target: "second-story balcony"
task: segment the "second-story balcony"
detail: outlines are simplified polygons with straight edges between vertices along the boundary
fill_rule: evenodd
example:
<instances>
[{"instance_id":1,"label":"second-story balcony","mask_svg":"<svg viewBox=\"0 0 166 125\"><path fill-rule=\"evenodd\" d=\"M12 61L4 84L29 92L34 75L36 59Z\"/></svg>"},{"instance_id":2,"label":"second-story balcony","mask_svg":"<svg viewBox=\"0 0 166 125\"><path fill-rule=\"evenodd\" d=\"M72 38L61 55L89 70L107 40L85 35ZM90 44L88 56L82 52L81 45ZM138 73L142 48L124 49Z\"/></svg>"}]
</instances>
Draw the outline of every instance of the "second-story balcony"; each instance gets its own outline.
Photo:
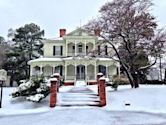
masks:
<instances>
[{"instance_id":1,"label":"second-story balcony","mask_svg":"<svg viewBox=\"0 0 166 125\"><path fill-rule=\"evenodd\" d=\"M79 44L68 43L66 46L66 56L84 56L89 54L89 52L95 49L95 45L91 43L77 43Z\"/></svg>"}]
</instances>

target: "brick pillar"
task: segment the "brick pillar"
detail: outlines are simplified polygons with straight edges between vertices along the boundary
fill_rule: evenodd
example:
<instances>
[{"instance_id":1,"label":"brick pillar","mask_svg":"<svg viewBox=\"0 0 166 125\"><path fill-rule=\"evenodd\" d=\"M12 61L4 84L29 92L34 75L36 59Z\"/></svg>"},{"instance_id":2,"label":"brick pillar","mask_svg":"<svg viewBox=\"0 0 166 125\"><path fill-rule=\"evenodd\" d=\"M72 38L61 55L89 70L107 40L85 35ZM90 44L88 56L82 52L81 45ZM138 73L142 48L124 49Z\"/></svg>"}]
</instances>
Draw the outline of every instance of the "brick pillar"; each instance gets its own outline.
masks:
<instances>
[{"instance_id":1,"label":"brick pillar","mask_svg":"<svg viewBox=\"0 0 166 125\"><path fill-rule=\"evenodd\" d=\"M102 78L103 74L104 73L98 73L97 76L97 80L98 92L98 96L99 94L99 80L101 76Z\"/></svg>"},{"instance_id":2,"label":"brick pillar","mask_svg":"<svg viewBox=\"0 0 166 125\"><path fill-rule=\"evenodd\" d=\"M60 74L59 73L55 73L51 76L54 78L57 78L57 92L59 92L60 80Z\"/></svg>"},{"instance_id":3,"label":"brick pillar","mask_svg":"<svg viewBox=\"0 0 166 125\"><path fill-rule=\"evenodd\" d=\"M57 96L57 78L53 78L51 79L50 80L51 84L50 93L50 107L52 108L56 106Z\"/></svg>"},{"instance_id":4,"label":"brick pillar","mask_svg":"<svg viewBox=\"0 0 166 125\"><path fill-rule=\"evenodd\" d=\"M105 78L103 77L102 76L99 80L99 89L100 87L99 92L100 102L100 106L105 106L106 104L106 96L105 83Z\"/></svg>"}]
</instances>

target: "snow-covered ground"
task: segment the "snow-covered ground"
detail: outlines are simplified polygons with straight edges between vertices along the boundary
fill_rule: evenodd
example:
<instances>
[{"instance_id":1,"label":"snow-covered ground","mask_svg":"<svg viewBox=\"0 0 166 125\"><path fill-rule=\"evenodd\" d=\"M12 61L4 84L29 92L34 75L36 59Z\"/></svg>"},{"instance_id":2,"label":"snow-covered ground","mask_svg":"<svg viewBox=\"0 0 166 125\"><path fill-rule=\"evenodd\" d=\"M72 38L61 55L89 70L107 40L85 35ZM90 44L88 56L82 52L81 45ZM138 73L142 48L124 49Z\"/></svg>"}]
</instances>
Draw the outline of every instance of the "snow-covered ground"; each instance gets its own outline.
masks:
<instances>
[{"instance_id":1,"label":"snow-covered ground","mask_svg":"<svg viewBox=\"0 0 166 125\"><path fill-rule=\"evenodd\" d=\"M0 125L7 125L13 121L12 125L23 125L21 124L27 125L31 123L31 125L51 125L54 123L58 125L66 125L64 124L71 125L113 125L153 125L151 124L158 125L166 125L166 101L165 97L166 93L166 86L162 85L158 86L142 85L137 89L131 89L130 86L119 86L118 91L114 91L109 87L107 87L107 106L103 107L90 107L86 106L82 107L58 107L51 109L49 107L49 97L48 97L38 104L31 102L23 101L25 100L20 98L18 99L11 99L9 95L13 90L13 88L4 88L3 101L2 109L0 109ZM59 92L66 92L74 87L62 87ZM88 88L92 90L96 93L97 86L89 86ZM21 116L17 114L30 114ZM17 115L10 117L10 120L8 115ZM128 106L124 105L127 103L131 105ZM33 122L29 122L31 119Z\"/></svg>"},{"instance_id":2,"label":"snow-covered ground","mask_svg":"<svg viewBox=\"0 0 166 125\"><path fill-rule=\"evenodd\" d=\"M44 100L43 101L42 103L38 103L38 104L31 102L26 101L24 98L13 98L10 96L9 95L14 91L15 91L16 88L4 87L3 89L3 93L2 108L0 110L0 116L17 115L27 114L40 113L49 111L51 109L47 106L49 105L48 99L49 100L48 98Z\"/></svg>"},{"instance_id":3,"label":"snow-covered ground","mask_svg":"<svg viewBox=\"0 0 166 125\"><path fill-rule=\"evenodd\" d=\"M129 111L139 111L155 113L166 113L166 98L165 100L166 92L166 87L165 85L155 86L147 85L143 85L139 87L141 88L135 89L131 89L130 86L121 86L117 92L113 91L109 88L107 90L107 100L108 104L105 108L108 110ZM131 105L129 106L125 106L125 103L129 103Z\"/></svg>"}]
</instances>

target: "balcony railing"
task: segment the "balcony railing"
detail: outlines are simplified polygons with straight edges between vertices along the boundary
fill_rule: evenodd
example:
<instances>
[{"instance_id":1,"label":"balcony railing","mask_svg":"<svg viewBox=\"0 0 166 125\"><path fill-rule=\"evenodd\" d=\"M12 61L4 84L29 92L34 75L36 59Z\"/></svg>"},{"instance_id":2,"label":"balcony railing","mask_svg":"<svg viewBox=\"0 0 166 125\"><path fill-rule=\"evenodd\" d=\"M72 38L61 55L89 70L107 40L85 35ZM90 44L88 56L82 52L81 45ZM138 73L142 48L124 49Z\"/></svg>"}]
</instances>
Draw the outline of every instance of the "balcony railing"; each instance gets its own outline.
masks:
<instances>
[{"instance_id":1,"label":"balcony railing","mask_svg":"<svg viewBox=\"0 0 166 125\"><path fill-rule=\"evenodd\" d=\"M84 52L80 53L75 53L69 52L68 51L67 56L85 56L89 54Z\"/></svg>"}]
</instances>

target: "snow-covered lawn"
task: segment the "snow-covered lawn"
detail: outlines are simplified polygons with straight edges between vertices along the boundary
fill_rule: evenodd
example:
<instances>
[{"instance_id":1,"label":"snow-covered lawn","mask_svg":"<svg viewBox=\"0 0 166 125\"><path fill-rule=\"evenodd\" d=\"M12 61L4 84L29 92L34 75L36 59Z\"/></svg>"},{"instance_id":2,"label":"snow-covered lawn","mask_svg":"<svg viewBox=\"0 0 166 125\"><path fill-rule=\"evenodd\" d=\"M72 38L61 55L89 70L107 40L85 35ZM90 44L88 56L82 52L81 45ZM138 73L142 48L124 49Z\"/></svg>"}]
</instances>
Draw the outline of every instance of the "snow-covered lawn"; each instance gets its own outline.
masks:
<instances>
[{"instance_id":1,"label":"snow-covered lawn","mask_svg":"<svg viewBox=\"0 0 166 125\"><path fill-rule=\"evenodd\" d=\"M26 101L24 98L13 98L10 96L9 95L14 91L15 91L16 88L4 87L3 89L3 93L2 108L0 110L0 116L13 115L15 115L30 114L37 113L46 112L50 110L51 109L47 106L49 105L48 100L49 100L48 98L44 100L43 101L42 103L38 103L38 104L31 102Z\"/></svg>"},{"instance_id":2,"label":"snow-covered lawn","mask_svg":"<svg viewBox=\"0 0 166 125\"><path fill-rule=\"evenodd\" d=\"M166 92L166 86L162 85L158 86L158 85L154 86L148 85L142 85L137 89L131 89L130 86L119 86L118 91L114 91L109 87L107 87L107 106L103 107L86 107L88 106L82 107L56 107L52 109L49 108L49 96L38 104L31 102L23 101L25 100L20 98L18 99L12 99L8 95L12 92L14 88L4 88L2 109L0 109L0 123L3 123L3 125L7 125L9 120L10 121L16 120L15 122L17 125L22 124L27 125L30 123L24 121L33 119L34 122L30 125L42 125L46 124L48 125L52 125L52 122L59 125L63 125L67 123L69 125L109 125L113 124L118 125L132 125L136 124L138 125L153 124L157 125L158 124L166 124L166 98L165 100ZM59 92L64 92L69 90L74 87L62 87ZM10 120L8 119L8 115L17 115L19 114L29 114L31 115L20 116L16 116L10 117ZM90 86L88 87L96 93L97 91L97 86ZM126 106L125 103L131 104L128 106ZM39 113L37 115L33 113Z\"/></svg>"},{"instance_id":3,"label":"snow-covered lawn","mask_svg":"<svg viewBox=\"0 0 166 125\"><path fill-rule=\"evenodd\" d=\"M166 113L166 98L165 100L166 94L166 86L164 85L145 85L141 85L140 88L136 89L131 89L130 86L121 86L117 92L113 91L109 88L107 88L107 100L108 104L105 108L108 110L129 111L141 111L155 113ZM129 103L131 105L129 106L125 106L125 103Z\"/></svg>"}]
</instances>

